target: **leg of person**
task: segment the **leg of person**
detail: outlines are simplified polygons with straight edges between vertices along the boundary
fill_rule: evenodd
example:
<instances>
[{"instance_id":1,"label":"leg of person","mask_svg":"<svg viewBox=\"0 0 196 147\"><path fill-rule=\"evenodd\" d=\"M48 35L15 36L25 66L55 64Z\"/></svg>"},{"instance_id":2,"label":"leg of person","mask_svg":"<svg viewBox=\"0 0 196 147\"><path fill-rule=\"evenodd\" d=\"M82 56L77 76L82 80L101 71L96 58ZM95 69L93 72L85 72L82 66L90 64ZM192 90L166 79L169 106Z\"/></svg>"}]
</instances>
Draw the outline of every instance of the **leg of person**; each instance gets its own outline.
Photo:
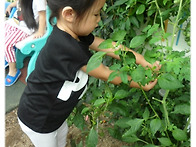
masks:
<instances>
[{"instance_id":1,"label":"leg of person","mask_svg":"<svg viewBox=\"0 0 196 147\"><path fill-rule=\"evenodd\" d=\"M10 86L14 84L19 77L21 73L19 69L16 69L16 62L15 51L13 47L17 42L22 40L26 38L29 35L19 29L15 27L5 23L5 55L6 61L8 62L9 66L9 70L8 74L5 79L5 86Z\"/></svg>"},{"instance_id":2,"label":"leg of person","mask_svg":"<svg viewBox=\"0 0 196 147\"><path fill-rule=\"evenodd\" d=\"M57 142L58 146L56 147L65 147L67 142L68 127L66 120L57 131L57 140L58 144Z\"/></svg>"},{"instance_id":3,"label":"leg of person","mask_svg":"<svg viewBox=\"0 0 196 147\"><path fill-rule=\"evenodd\" d=\"M16 43L24 39L29 36L29 35L19 29L15 27L10 25L10 24L5 23L5 53L6 61L11 62L16 62L15 53L15 49L13 47Z\"/></svg>"},{"instance_id":4,"label":"leg of person","mask_svg":"<svg viewBox=\"0 0 196 147\"><path fill-rule=\"evenodd\" d=\"M35 147L58 147L57 138L57 130L53 132L49 133L38 133L34 131L29 128L24 124L21 122L19 118L18 117L18 121L20 125L20 126L24 133L26 133L26 134L30 139L32 143L33 143Z\"/></svg>"}]
</instances>

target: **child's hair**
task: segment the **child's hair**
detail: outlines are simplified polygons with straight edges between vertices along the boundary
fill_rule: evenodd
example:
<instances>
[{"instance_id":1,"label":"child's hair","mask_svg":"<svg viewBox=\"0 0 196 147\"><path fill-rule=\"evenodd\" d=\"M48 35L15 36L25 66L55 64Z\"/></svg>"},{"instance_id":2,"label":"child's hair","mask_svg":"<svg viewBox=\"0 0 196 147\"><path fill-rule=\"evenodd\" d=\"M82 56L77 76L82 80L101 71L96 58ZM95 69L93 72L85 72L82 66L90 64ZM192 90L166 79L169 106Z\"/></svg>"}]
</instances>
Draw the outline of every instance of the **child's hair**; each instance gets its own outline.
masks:
<instances>
[{"instance_id":1,"label":"child's hair","mask_svg":"<svg viewBox=\"0 0 196 147\"><path fill-rule=\"evenodd\" d=\"M34 17L32 6L33 0L19 0L19 2L21 6L21 10L23 18L28 28L33 29L37 29L38 25L37 25L35 20Z\"/></svg>"},{"instance_id":2,"label":"child's hair","mask_svg":"<svg viewBox=\"0 0 196 147\"><path fill-rule=\"evenodd\" d=\"M50 16L49 21L53 26L53 23L52 22L55 17L58 19L59 18L59 14L62 9L67 6L68 6L72 7L74 11L75 11L77 15L77 19L82 18L91 7L94 3L97 0L47 0L47 3L51 11L51 15Z\"/></svg>"}]
</instances>

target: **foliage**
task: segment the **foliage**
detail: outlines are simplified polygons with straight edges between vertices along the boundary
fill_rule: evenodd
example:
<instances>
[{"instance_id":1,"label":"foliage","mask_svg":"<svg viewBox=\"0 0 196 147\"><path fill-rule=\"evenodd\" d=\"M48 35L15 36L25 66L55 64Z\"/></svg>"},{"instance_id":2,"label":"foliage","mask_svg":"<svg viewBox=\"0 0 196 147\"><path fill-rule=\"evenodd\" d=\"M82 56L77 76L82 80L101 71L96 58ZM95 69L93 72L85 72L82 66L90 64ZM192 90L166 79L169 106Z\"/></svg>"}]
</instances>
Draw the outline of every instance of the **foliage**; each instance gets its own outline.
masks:
<instances>
[{"instance_id":1,"label":"foliage","mask_svg":"<svg viewBox=\"0 0 196 147\"><path fill-rule=\"evenodd\" d=\"M14 2L14 0L7 0L7 2Z\"/></svg>"},{"instance_id":2,"label":"foliage","mask_svg":"<svg viewBox=\"0 0 196 147\"><path fill-rule=\"evenodd\" d=\"M175 37L182 23L186 23L185 31L190 34L190 0L148 0L144 1L138 0L109 0L105 5L102 12L102 20L99 27L94 33L106 39L111 38L103 42L100 46L104 51L104 48L116 47L111 44L112 41L116 41L117 45L122 44L144 55L145 59L151 63L157 60L161 61L162 67L158 73L154 69L146 68L136 64L134 55L130 52L125 51L124 48L115 52L116 55L119 55L121 60L115 60L105 56L105 52L100 52L94 54L87 65L88 72L99 66L101 62L108 65L113 72L110 76L107 83L91 77L89 81L89 89L85 97L81 101L75 110L75 117L71 116L70 119L78 127L82 130L87 137L85 140L87 147L95 147L98 140L98 136L101 136L99 124L105 122L111 126L108 130L111 136L125 142L132 144L132 146L143 146L147 147L166 146L190 146L190 58L187 54L190 49L185 49L182 51L173 51L173 46ZM145 92L141 89L129 88L130 81L127 80L127 75L131 76L133 81L137 82L140 85L144 85L153 80L158 78L158 83L150 92ZM169 33L165 32L165 21L168 19L173 26L173 33ZM119 87L108 83L117 76L121 77L122 83ZM191 40L187 34L186 38L187 44Z\"/></svg>"}]
</instances>

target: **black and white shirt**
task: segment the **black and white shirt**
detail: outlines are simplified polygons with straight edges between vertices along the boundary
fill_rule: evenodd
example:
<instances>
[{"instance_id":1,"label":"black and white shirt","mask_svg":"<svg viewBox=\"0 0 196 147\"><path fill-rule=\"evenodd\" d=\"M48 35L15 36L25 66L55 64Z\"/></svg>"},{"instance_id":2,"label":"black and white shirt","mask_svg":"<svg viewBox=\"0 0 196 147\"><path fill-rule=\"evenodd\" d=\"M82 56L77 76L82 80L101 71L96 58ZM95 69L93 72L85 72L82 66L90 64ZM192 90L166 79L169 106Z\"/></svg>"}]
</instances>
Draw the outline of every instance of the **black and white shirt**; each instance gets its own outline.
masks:
<instances>
[{"instance_id":1,"label":"black and white shirt","mask_svg":"<svg viewBox=\"0 0 196 147\"><path fill-rule=\"evenodd\" d=\"M37 59L35 69L30 75L27 81L27 85L21 98L18 110L18 116L21 121L30 128L35 131L41 133L48 133L53 131L59 128L72 111L84 93L87 87L88 75L79 69L83 66L86 65L91 56L89 49L89 45L94 41L94 36L91 34L87 36L80 37L80 41L75 40L72 36L65 32L61 30L55 25L51 34L48 39L46 44L41 51Z\"/></svg>"}]
</instances>

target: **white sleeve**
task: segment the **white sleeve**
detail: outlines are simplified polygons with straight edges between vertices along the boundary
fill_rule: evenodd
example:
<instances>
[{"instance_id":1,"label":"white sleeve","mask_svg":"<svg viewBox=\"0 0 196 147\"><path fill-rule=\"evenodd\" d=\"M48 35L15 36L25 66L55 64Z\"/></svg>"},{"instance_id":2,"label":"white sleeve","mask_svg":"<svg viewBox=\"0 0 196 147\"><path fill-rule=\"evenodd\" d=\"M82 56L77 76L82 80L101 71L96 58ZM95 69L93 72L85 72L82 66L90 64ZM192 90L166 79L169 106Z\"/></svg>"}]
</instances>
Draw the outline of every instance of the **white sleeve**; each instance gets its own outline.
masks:
<instances>
[{"instance_id":1,"label":"white sleeve","mask_svg":"<svg viewBox=\"0 0 196 147\"><path fill-rule=\"evenodd\" d=\"M34 0L36 4L37 9L38 13L40 11L46 10L46 1L44 0Z\"/></svg>"},{"instance_id":2,"label":"white sleeve","mask_svg":"<svg viewBox=\"0 0 196 147\"><path fill-rule=\"evenodd\" d=\"M34 17L36 21L37 23L38 21L39 16L38 13L39 11L43 11L46 10L46 0L33 0L33 7L32 5L33 9Z\"/></svg>"}]
</instances>

